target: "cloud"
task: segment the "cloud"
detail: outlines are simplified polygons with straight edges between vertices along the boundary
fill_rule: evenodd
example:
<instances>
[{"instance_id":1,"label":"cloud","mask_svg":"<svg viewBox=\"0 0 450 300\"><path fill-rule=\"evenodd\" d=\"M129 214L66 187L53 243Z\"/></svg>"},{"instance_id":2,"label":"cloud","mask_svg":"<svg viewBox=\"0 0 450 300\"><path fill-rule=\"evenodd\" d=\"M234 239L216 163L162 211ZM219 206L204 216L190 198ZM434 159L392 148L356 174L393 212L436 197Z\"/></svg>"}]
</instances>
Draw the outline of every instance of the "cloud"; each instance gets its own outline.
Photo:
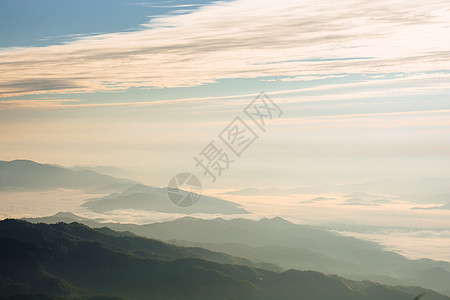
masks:
<instances>
[{"instance_id":1,"label":"cloud","mask_svg":"<svg viewBox=\"0 0 450 300\"><path fill-rule=\"evenodd\" d=\"M279 80L288 82L292 81L309 81L326 79L335 78L340 78L348 76L346 75L323 75L315 76L301 75L303 76L298 76L291 78L283 78Z\"/></svg>"},{"instance_id":2,"label":"cloud","mask_svg":"<svg viewBox=\"0 0 450 300\"><path fill-rule=\"evenodd\" d=\"M450 88L448 81L450 77L450 73L439 72L431 73L405 74L400 77L388 79L367 80L347 83L331 84L325 84L318 86L296 89L286 89L275 91L270 93L270 97L276 97L277 102L284 104L289 103L294 103L321 101L336 101L363 100L379 98L425 95L429 96L450 93ZM46 103L42 103L41 109L49 108L53 109L58 108L96 107L111 106L132 106L165 105L185 103L194 103L208 105L214 105L214 111L217 111L217 106L223 103L229 108L245 105L255 97L254 93L250 94L240 94L224 96L208 97L198 97L159 99L154 99L150 101L134 101L130 99L125 99L121 102L93 103L86 102L82 103L54 103L51 107ZM27 106L3 105L1 109L10 109L37 108L40 102L36 102L36 106L30 107ZM47 81L36 82L39 89L44 89L52 84ZM56 80L52 83L55 85L59 84L59 88L65 88L63 81ZM22 82L15 85L25 89L27 82ZM425 111L408 111L407 113L422 113ZM208 111L203 109L198 113L208 113ZM397 112L391 114L396 116ZM428 111L432 113L437 111Z\"/></svg>"},{"instance_id":3,"label":"cloud","mask_svg":"<svg viewBox=\"0 0 450 300\"><path fill-rule=\"evenodd\" d=\"M370 200L358 198L349 198L351 199L347 199L340 204L340 205L344 205L363 206L378 206L382 204L391 204L396 203L392 201L387 199L382 199Z\"/></svg>"},{"instance_id":4,"label":"cloud","mask_svg":"<svg viewBox=\"0 0 450 300\"><path fill-rule=\"evenodd\" d=\"M72 90L76 90L83 87L78 85L75 80L48 79L31 79L19 80L4 82L0 83L0 95L4 94L8 95L15 94L27 94L31 93L54 92L68 92Z\"/></svg>"},{"instance_id":5,"label":"cloud","mask_svg":"<svg viewBox=\"0 0 450 300\"><path fill-rule=\"evenodd\" d=\"M306 116L299 118L285 118L278 120L273 120L273 126L282 126L289 130L298 131L300 127L302 130L321 129L331 129L335 130L343 128L357 128L361 129L372 128L418 128L439 127L446 128L450 126L450 110L426 110L424 111L409 111L395 112L373 113L358 113L329 115L327 114L315 116Z\"/></svg>"},{"instance_id":6,"label":"cloud","mask_svg":"<svg viewBox=\"0 0 450 300\"><path fill-rule=\"evenodd\" d=\"M401 95L403 96L407 95L428 94L435 92L448 92L450 88L447 83L450 78L450 74L442 72L434 72L432 73L420 73L406 74L393 79L386 79L366 80L355 82L332 84L327 84L298 89L290 89L272 92L270 93L271 97L275 95L279 98L284 95L297 95L302 96L302 101L333 100L352 99L372 97L381 97ZM325 94L311 96L307 94L321 92Z\"/></svg>"},{"instance_id":7,"label":"cloud","mask_svg":"<svg viewBox=\"0 0 450 300\"><path fill-rule=\"evenodd\" d=\"M437 260L450 261L450 231L447 229L422 229L404 228L387 228L383 230L381 228L373 232L364 233L348 232L339 232L342 234L373 241L381 243L389 250L395 251L411 259L431 258Z\"/></svg>"},{"instance_id":8,"label":"cloud","mask_svg":"<svg viewBox=\"0 0 450 300\"><path fill-rule=\"evenodd\" d=\"M345 0L332 4L316 0L303 1L283 0L238 0L230 2L217 2L187 14L166 16L152 19L141 31L107 34L85 37L65 44L31 48L7 48L0 51L0 65L2 69L0 88L3 97L18 95L75 92L115 91L135 87L167 88L174 87L196 86L228 78L251 78L267 76L288 76L294 78L305 76L330 76L330 70L335 74L363 73L368 74L398 72L420 72L450 69L450 35L447 30L450 19L450 2L442 0L431 0L426 2ZM374 57L367 60L341 60L346 57L362 57Z\"/></svg>"},{"instance_id":9,"label":"cloud","mask_svg":"<svg viewBox=\"0 0 450 300\"><path fill-rule=\"evenodd\" d=\"M379 204L377 203L368 202L362 201L358 201L358 199L353 200L355 201L346 201L340 204L341 205L359 206L379 206Z\"/></svg>"},{"instance_id":10,"label":"cloud","mask_svg":"<svg viewBox=\"0 0 450 300\"><path fill-rule=\"evenodd\" d=\"M316 197L309 200L303 201L298 202L301 203L313 203L325 201L334 200L336 199L331 197L327 197L319 196L321 197Z\"/></svg>"},{"instance_id":11,"label":"cloud","mask_svg":"<svg viewBox=\"0 0 450 300\"><path fill-rule=\"evenodd\" d=\"M79 100L75 99L35 99L31 100L0 100L0 110L23 109L48 109L61 108L69 103L79 102Z\"/></svg>"},{"instance_id":12,"label":"cloud","mask_svg":"<svg viewBox=\"0 0 450 300\"><path fill-rule=\"evenodd\" d=\"M138 3L134 3L134 5L143 6L143 7L160 8L185 8L201 6L203 4L177 4L167 5L149 2L142 2Z\"/></svg>"},{"instance_id":13,"label":"cloud","mask_svg":"<svg viewBox=\"0 0 450 300\"><path fill-rule=\"evenodd\" d=\"M420 210L450 210L450 201L449 203L442 205L438 206L426 207L415 207L411 209Z\"/></svg>"},{"instance_id":14,"label":"cloud","mask_svg":"<svg viewBox=\"0 0 450 300\"><path fill-rule=\"evenodd\" d=\"M353 198L357 198L365 200L374 200L380 198L380 196L375 194L364 192L352 192L354 193L347 194L342 197L349 199L348 198L352 199Z\"/></svg>"}]
</instances>

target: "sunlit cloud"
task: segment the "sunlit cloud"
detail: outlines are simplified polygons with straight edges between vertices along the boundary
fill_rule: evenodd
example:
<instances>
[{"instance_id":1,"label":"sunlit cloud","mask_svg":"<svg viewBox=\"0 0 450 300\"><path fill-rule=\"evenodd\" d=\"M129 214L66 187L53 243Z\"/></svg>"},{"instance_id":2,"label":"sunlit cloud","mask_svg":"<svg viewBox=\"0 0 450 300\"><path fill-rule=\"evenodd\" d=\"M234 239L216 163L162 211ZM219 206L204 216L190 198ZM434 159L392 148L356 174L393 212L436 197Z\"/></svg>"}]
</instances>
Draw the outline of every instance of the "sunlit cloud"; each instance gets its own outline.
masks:
<instances>
[{"instance_id":1,"label":"sunlit cloud","mask_svg":"<svg viewBox=\"0 0 450 300\"><path fill-rule=\"evenodd\" d=\"M191 13L155 18L140 31L107 34L85 37L65 44L31 48L5 48L0 53L0 63L2 70L0 81L1 96L104 91L119 91L134 87L147 87L162 88L196 86L228 78L252 78L266 76L288 76L295 79L304 76L330 76L331 70L333 74L367 74L401 72L424 72L450 69L450 5L448 1L434 0L425 2L389 1L372 2L352 0L340 1L334 5L314 0L303 2L290 0L274 1L237 0L230 2L219 2L202 7ZM340 58L362 56L372 59L349 60Z\"/></svg>"},{"instance_id":2,"label":"sunlit cloud","mask_svg":"<svg viewBox=\"0 0 450 300\"><path fill-rule=\"evenodd\" d=\"M450 86L448 82L450 78L450 73L437 73L426 73L411 74L389 79L382 77L375 79L347 83L329 84L322 84L317 86L298 89L283 89L269 93L270 97L276 97L276 101L284 104L320 101L355 101L360 100L369 103L377 98L382 99L396 97L446 95L450 94ZM239 94L223 96L185 97L162 99L153 99L149 101L134 101L124 94L123 100L116 102L92 103L72 99L24 100L0 100L0 110L25 109L63 109L87 107L130 106L161 106L187 104L202 106L203 110L198 110L198 114L209 114L208 106L213 107L214 111L240 108L254 98L256 94ZM334 77L332 75L323 77Z\"/></svg>"},{"instance_id":3,"label":"sunlit cloud","mask_svg":"<svg viewBox=\"0 0 450 300\"><path fill-rule=\"evenodd\" d=\"M346 77L346 75L324 75L314 76L310 76L304 75L306 76L298 76L291 78L282 78L281 81L309 81L326 79L333 78L339 78Z\"/></svg>"},{"instance_id":4,"label":"sunlit cloud","mask_svg":"<svg viewBox=\"0 0 450 300\"><path fill-rule=\"evenodd\" d=\"M297 131L299 127L303 129L320 128L338 129L341 128L381 128L416 127L440 127L450 127L450 110L429 110L427 111L396 112L382 113L366 113L362 114L358 113L351 114L331 115L314 116L298 118L286 118L279 120L274 120L274 125L285 126Z\"/></svg>"},{"instance_id":5,"label":"sunlit cloud","mask_svg":"<svg viewBox=\"0 0 450 300\"><path fill-rule=\"evenodd\" d=\"M76 103L80 101L76 99L36 99L34 100L0 100L0 110L24 109L51 109L64 107L66 105L72 103Z\"/></svg>"}]
</instances>

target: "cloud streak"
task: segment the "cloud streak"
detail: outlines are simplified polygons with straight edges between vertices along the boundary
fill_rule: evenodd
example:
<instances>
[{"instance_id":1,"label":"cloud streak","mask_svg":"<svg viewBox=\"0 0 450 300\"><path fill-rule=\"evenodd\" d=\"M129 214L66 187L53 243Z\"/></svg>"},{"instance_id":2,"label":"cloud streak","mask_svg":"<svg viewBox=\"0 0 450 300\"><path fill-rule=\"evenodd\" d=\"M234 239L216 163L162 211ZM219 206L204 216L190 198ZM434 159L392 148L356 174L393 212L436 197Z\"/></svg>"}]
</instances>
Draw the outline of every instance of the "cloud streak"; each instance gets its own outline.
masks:
<instances>
[{"instance_id":1,"label":"cloud streak","mask_svg":"<svg viewBox=\"0 0 450 300\"><path fill-rule=\"evenodd\" d=\"M0 65L2 72L0 79L1 97L36 94L69 93L124 90L133 87L146 87L163 88L196 86L228 78L252 78L264 76L287 76L294 77L357 73L421 72L450 69L450 5L449 1L433 0L425 2L344 0L334 5L314 0L303 2L288 0L239 0L230 2L219 2L202 7L191 13L157 18L145 25L146 29L140 31L99 35L81 38L68 44L29 48L5 48L0 53ZM360 60L342 60L338 58L365 56L373 58Z\"/></svg>"},{"instance_id":2,"label":"cloud streak","mask_svg":"<svg viewBox=\"0 0 450 300\"><path fill-rule=\"evenodd\" d=\"M320 101L370 101L367 99L377 99L397 97L425 95L430 96L450 93L450 87L448 84L450 74L446 73L425 73L423 74L412 74L390 79L374 79L348 83L332 84L322 84L317 86L298 89L284 89L269 93L271 97L276 97L277 101L284 104ZM255 94L237 94L233 95L212 97L185 97L162 99L154 99L150 101L133 101L125 96L122 102L91 103L79 101L66 101L50 100L43 101L39 106L39 100L0 100L0 110L25 109L32 109L36 108L45 109L59 109L66 108L122 106L143 106L176 105L187 103L198 105L213 105L216 112L218 104L222 103L229 109L243 106L255 97ZM199 113L208 114L209 110L203 110ZM34 105L22 105L27 102L36 104ZM16 86L22 86L26 89L25 84L21 83ZM42 83L43 86L48 86L48 83ZM54 81L57 83L62 81Z\"/></svg>"}]
</instances>

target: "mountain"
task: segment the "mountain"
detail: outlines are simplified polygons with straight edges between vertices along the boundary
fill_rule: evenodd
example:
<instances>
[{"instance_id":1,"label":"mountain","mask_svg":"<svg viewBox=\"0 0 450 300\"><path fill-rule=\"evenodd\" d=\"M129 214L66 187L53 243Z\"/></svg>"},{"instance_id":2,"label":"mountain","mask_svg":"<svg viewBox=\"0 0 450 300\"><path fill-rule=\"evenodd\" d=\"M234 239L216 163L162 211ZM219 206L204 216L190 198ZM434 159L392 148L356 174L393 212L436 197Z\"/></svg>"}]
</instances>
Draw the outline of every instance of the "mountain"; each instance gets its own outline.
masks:
<instances>
[{"instance_id":1,"label":"mountain","mask_svg":"<svg viewBox=\"0 0 450 300\"><path fill-rule=\"evenodd\" d=\"M411 260L399 254L386 250L378 244L334 233L318 227L294 224L280 218L264 219L257 221L242 219L225 220L220 218L210 220L194 219L189 217L167 222L142 225L139 229L139 234L176 243L182 245L198 246L246 258L273 263L284 268L309 269L332 274L339 274L354 279L365 279L374 280L387 284L409 284L419 285L448 294L448 288L450 284L450 263L442 261L422 260ZM441 272L430 272L438 268Z\"/></svg>"},{"instance_id":2,"label":"mountain","mask_svg":"<svg viewBox=\"0 0 450 300\"><path fill-rule=\"evenodd\" d=\"M240 218L228 220L221 218L210 220L188 217L184 217L176 220L139 226L139 230L138 234L164 240L185 240L193 242L224 243L234 243L243 244L252 247L275 246L308 249L315 252L319 252L332 255L336 257L355 249L369 249L382 250L382 247L375 243L365 241L351 237L343 236L318 227L295 224L278 217L270 219L264 218L258 221Z\"/></svg>"},{"instance_id":3,"label":"mountain","mask_svg":"<svg viewBox=\"0 0 450 300\"><path fill-rule=\"evenodd\" d=\"M92 166L94 167L88 166L74 166L76 167L71 167L68 169L75 171L82 171L86 170L93 171L103 174L108 175L115 177L127 177L127 172L119 168L112 166Z\"/></svg>"},{"instance_id":4,"label":"mountain","mask_svg":"<svg viewBox=\"0 0 450 300\"><path fill-rule=\"evenodd\" d=\"M228 257L219 253L215 253L202 249L178 247L154 240L143 238L127 232L118 232L105 228L92 229L80 223L34 224L18 220L7 219L0 222L0 299L119 299L114 297L126 299L250 299L270 299L285 300L289 299L384 300L410 300L419 294L424 293L427 300L449 300L450 298L429 290L416 287L396 287L386 286L366 281L360 282L348 280L337 276L327 276L318 272L290 270L280 273L237 264L225 264L196 257L212 255Z\"/></svg>"},{"instance_id":5,"label":"mountain","mask_svg":"<svg viewBox=\"0 0 450 300\"><path fill-rule=\"evenodd\" d=\"M42 191L60 188L83 190L89 192L109 192L120 191L137 183L127 179L117 178L88 170L84 170L76 171L64 168L60 166L38 163L28 160L15 160L11 161L0 161L0 191Z\"/></svg>"},{"instance_id":6,"label":"mountain","mask_svg":"<svg viewBox=\"0 0 450 300\"><path fill-rule=\"evenodd\" d=\"M280 218L264 219L257 221L242 219L227 220L219 218L209 220L187 217L171 221L143 225L110 223L101 223L91 220L78 217L68 219L54 216L45 218L26 219L33 222L45 222L52 223L60 221L78 221L93 227L101 227L106 226L114 230L129 231L139 235L162 240L182 246L201 247L235 256L242 257L257 262L265 262L274 264L286 270L292 268L304 270L313 270L323 272L327 274L339 274L355 280L367 279L376 281L386 284L420 285L450 295L448 288L450 284L450 263L425 259L419 260L410 260L396 253L388 251L378 244L340 235L318 227L294 224ZM433 271L437 269L441 272Z\"/></svg>"},{"instance_id":7,"label":"mountain","mask_svg":"<svg viewBox=\"0 0 450 300\"><path fill-rule=\"evenodd\" d=\"M213 197L202 195L195 205L187 207L180 207L173 204L168 198L166 188L159 188L147 186L141 184L137 184L119 193L114 193L101 198L92 199L82 205L92 211L102 213L120 209L129 209L161 212L170 213L181 213L190 214L194 213L217 214L221 214L225 215L232 214L244 214L248 213L240 204Z\"/></svg>"},{"instance_id":8,"label":"mountain","mask_svg":"<svg viewBox=\"0 0 450 300\"><path fill-rule=\"evenodd\" d=\"M336 185L309 186L290 188L257 188L251 187L224 192L222 195L259 196L283 196L299 194L305 195L310 194L318 195L324 193L322 197L318 197L302 203L309 203L322 200L329 197L325 196L331 193L335 194L337 193L341 194L343 198L361 200L359 201L347 201L346 205L364 205L364 203L372 201L371 205L376 205L384 203L390 203L391 200L402 200L415 203L425 204L446 205L450 200L450 178L434 178L420 177L401 181L389 179L372 181L360 183L351 183ZM437 207L435 209L448 209L448 205L443 208Z\"/></svg>"}]
</instances>

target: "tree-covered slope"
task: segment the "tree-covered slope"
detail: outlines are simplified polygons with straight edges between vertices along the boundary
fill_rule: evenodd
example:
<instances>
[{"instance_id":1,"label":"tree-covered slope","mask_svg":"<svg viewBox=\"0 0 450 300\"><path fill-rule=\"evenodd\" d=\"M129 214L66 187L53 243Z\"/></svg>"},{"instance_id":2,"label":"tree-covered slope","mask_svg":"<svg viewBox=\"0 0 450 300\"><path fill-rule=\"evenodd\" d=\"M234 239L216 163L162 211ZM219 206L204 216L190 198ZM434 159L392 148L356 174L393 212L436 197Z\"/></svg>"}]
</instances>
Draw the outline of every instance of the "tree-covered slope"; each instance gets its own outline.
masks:
<instances>
[{"instance_id":1,"label":"tree-covered slope","mask_svg":"<svg viewBox=\"0 0 450 300\"><path fill-rule=\"evenodd\" d=\"M0 297L12 299L84 299L98 295L131 299L298 299L373 300L377 299L390 300L412 299L424 290L420 288L388 287L369 282L354 282L335 276L326 276L318 272L292 270L280 273L237 264L240 259L201 249L179 247L153 240L139 237L129 233L119 233L106 228L93 229L77 223L41 224L32 224L24 221L10 220L0 221ZM432 291L425 291L427 300L449 300L450 298L438 294ZM218 259L230 259L230 263L225 264L217 263L210 256L214 256ZM50 296L54 298L38 298ZM202 259L204 255L208 260Z\"/></svg>"}]
</instances>

